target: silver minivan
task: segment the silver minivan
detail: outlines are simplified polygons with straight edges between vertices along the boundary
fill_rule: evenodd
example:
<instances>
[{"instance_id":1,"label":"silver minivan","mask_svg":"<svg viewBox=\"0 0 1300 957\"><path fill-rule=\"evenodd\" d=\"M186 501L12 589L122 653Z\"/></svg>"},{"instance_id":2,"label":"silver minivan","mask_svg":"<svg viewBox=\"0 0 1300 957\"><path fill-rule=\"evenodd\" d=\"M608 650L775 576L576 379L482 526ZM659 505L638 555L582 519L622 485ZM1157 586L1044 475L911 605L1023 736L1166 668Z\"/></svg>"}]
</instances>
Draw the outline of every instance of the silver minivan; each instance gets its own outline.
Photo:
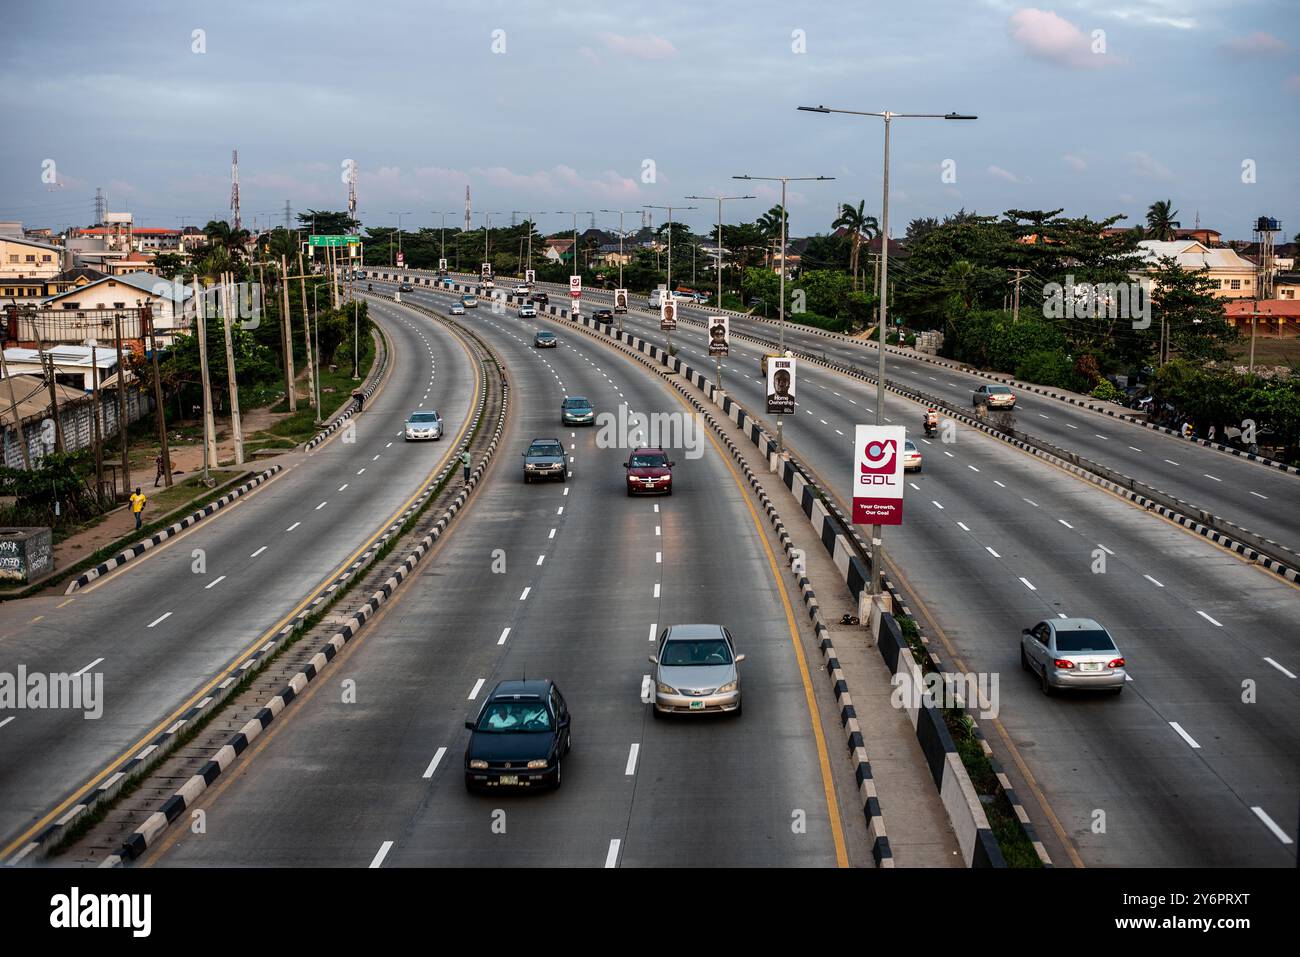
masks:
<instances>
[{"instance_id":1,"label":"silver minivan","mask_svg":"<svg viewBox=\"0 0 1300 957\"><path fill-rule=\"evenodd\" d=\"M1095 620L1085 618L1046 619L1021 633L1021 665L1024 670L1038 673L1042 692L1048 696L1058 689L1085 689L1108 690L1119 695L1127 681L1126 662L1107 630Z\"/></svg>"},{"instance_id":2,"label":"silver minivan","mask_svg":"<svg viewBox=\"0 0 1300 957\"><path fill-rule=\"evenodd\" d=\"M666 628L660 636L658 654L649 657L649 661L656 666L652 679L654 683L654 694L651 703L652 715L656 718L675 713L732 713L739 716L742 710L741 685L737 666L746 656L735 652L735 642L728 629L718 624L678 624Z\"/></svg>"}]
</instances>

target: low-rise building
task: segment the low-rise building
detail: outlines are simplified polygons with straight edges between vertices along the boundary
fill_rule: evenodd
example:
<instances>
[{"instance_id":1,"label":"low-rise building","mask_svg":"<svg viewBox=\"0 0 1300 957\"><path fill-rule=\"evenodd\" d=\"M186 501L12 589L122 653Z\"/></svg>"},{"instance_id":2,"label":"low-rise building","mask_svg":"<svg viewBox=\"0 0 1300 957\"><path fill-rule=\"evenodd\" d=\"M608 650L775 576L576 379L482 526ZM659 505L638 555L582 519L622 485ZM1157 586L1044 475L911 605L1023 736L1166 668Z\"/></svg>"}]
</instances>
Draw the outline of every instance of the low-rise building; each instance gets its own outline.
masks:
<instances>
[{"instance_id":1,"label":"low-rise building","mask_svg":"<svg viewBox=\"0 0 1300 957\"><path fill-rule=\"evenodd\" d=\"M1161 259L1172 258L1182 269L1192 272L1207 269L1209 278L1216 284L1212 295L1226 299L1247 298L1255 296L1257 279L1255 265L1230 248L1211 248L1196 240L1178 240L1170 241L1142 240L1138 250L1148 264L1148 269L1153 269Z\"/></svg>"}]
</instances>

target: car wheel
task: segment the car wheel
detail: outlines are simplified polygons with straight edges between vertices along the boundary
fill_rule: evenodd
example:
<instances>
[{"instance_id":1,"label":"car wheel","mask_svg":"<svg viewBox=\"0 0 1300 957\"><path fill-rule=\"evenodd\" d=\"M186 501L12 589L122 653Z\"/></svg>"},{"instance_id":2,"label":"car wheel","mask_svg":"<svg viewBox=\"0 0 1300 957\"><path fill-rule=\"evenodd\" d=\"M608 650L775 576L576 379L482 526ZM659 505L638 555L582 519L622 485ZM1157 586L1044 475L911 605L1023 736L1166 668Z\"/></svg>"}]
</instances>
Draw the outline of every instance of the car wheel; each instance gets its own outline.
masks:
<instances>
[{"instance_id":1,"label":"car wheel","mask_svg":"<svg viewBox=\"0 0 1300 957\"><path fill-rule=\"evenodd\" d=\"M734 712L734 716L738 718L742 715L743 709L743 700L738 702L737 706Z\"/></svg>"},{"instance_id":2,"label":"car wheel","mask_svg":"<svg viewBox=\"0 0 1300 957\"><path fill-rule=\"evenodd\" d=\"M531 479L529 475L525 474L524 477L525 484L529 484L531 483Z\"/></svg>"},{"instance_id":3,"label":"car wheel","mask_svg":"<svg viewBox=\"0 0 1300 957\"><path fill-rule=\"evenodd\" d=\"M1031 670L1029 662L1023 646L1020 647L1020 661L1022 669L1029 672Z\"/></svg>"},{"instance_id":4,"label":"car wheel","mask_svg":"<svg viewBox=\"0 0 1300 957\"><path fill-rule=\"evenodd\" d=\"M633 497L633 492L632 490L629 486L626 490L626 493L628 497Z\"/></svg>"},{"instance_id":5,"label":"car wheel","mask_svg":"<svg viewBox=\"0 0 1300 957\"><path fill-rule=\"evenodd\" d=\"M1040 673L1040 687L1044 695L1049 697L1053 696L1054 691L1048 679L1046 671L1046 666L1044 665L1043 669Z\"/></svg>"},{"instance_id":6,"label":"car wheel","mask_svg":"<svg viewBox=\"0 0 1300 957\"><path fill-rule=\"evenodd\" d=\"M467 775L465 778L465 787L467 792L474 793L475 789L472 782Z\"/></svg>"}]
</instances>

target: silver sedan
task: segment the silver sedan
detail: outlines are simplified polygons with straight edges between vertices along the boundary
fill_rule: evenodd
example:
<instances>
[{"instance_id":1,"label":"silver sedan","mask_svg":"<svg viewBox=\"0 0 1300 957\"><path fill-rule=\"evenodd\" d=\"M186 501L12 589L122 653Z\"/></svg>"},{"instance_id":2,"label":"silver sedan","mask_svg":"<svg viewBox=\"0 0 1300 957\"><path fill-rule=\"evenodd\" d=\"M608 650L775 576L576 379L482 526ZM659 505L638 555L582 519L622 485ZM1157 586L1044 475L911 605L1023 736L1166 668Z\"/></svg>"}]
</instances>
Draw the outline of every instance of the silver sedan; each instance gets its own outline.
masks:
<instances>
[{"instance_id":1,"label":"silver sedan","mask_svg":"<svg viewBox=\"0 0 1300 957\"><path fill-rule=\"evenodd\" d=\"M1107 630L1095 620L1084 618L1046 619L1021 633L1021 664L1024 669L1038 674L1043 694L1050 695L1057 689L1088 689L1109 690L1116 694L1121 693L1127 680L1126 662Z\"/></svg>"},{"instance_id":2,"label":"silver sedan","mask_svg":"<svg viewBox=\"0 0 1300 957\"><path fill-rule=\"evenodd\" d=\"M716 624L678 624L665 629L660 638L658 653L648 658L655 665L652 713L655 718L674 713L733 713L738 716L742 711L741 685L737 666L746 656L735 652L735 642L727 628Z\"/></svg>"},{"instance_id":3,"label":"silver sedan","mask_svg":"<svg viewBox=\"0 0 1300 957\"><path fill-rule=\"evenodd\" d=\"M438 413L432 410L418 410L411 413L405 424L404 435L406 441L421 440L440 440L443 435L443 423Z\"/></svg>"}]
</instances>

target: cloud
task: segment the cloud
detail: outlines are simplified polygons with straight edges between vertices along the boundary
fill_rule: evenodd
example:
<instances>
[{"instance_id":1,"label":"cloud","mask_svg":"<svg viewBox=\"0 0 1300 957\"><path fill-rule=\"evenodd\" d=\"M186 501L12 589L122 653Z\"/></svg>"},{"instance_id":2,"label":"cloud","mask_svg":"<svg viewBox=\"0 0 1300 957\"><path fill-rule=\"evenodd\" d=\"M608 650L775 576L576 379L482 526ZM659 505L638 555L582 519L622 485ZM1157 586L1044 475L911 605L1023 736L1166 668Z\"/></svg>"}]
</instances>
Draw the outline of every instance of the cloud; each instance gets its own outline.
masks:
<instances>
[{"instance_id":1,"label":"cloud","mask_svg":"<svg viewBox=\"0 0 1300 957\"><path fill-rule=\"evenodd\" d=\"M578 50L579 55L595 66L602 66L602 61L598 54L588 46L583 45Z\"/></svg>"},{"instance_id":2,"label":"cloud","mask_svg":"<svg viewBox=\"0 0 1300 957\"><path fill-rule=\"evenodd\" d=\"M1288 48L1286 43L1274 36L1264 31L1256 31L1246 36L1231 38L1220 45L1221 49L1230 54L1240 56L1272 55L1285 53Z\"/></svg>"},{"instance_id":3,"label":"cloud","mask_svg":"<svg viewBox=\"0 0 1300 957\"><path fill-rule=\"evenodd\" d=\"M1130 155L1133 172L1139 176L1158 179L1171 179L1172 175L1169 169L1164 166L1149 154L1143 151L1136 151Z\"/></svg>"},{"instance_id":4,"label":"cloud","mask_svg":"<svg viewBox=\"0 0 1300 957\"><path fill-rule=\"evenodd\" d=\"M1020 183L1020 179L1014 174L996 165L991 165L987 167L987 172L991 175L995 177L1011 183Z\"/></svg>"},{"instance_id":5,"label":"cloud","mask_svg":"<svg viewBox=\"0 0 1300 957\"><path fill-rule=\"evenodd\" d=\"M1062 157L1063 162L1075 172L1083 172L1087 167L1086 161L1074 155L1067 154Z\"/></svg>"},{"instance_id":6,"label":"cloud","mask_svg":"<svg viewBox=\"0 0 1300 957\"><path fill-rule=\"evenodd\" d=\"M671 42L664 38L651 34L636 36L627 36L610 33L602 33L601 38L605 45L615 54L648 60L669 58L675 56L678 52Z\"/></svg>"},{"instance_id":7,"label":"cloud","mask_svg":"<svg viewBox=\"0 0 1300 957\"><path fill-rule=\"evenodd\" d=\"M1106 62L1106 57L1091 52L1090 39L1080 28L1054 13L1026 7L1015 12L1009 19L1012 38L1031 56L1066 67L1082 69L1098 68Z\"/></svg>"}]
</instances>

